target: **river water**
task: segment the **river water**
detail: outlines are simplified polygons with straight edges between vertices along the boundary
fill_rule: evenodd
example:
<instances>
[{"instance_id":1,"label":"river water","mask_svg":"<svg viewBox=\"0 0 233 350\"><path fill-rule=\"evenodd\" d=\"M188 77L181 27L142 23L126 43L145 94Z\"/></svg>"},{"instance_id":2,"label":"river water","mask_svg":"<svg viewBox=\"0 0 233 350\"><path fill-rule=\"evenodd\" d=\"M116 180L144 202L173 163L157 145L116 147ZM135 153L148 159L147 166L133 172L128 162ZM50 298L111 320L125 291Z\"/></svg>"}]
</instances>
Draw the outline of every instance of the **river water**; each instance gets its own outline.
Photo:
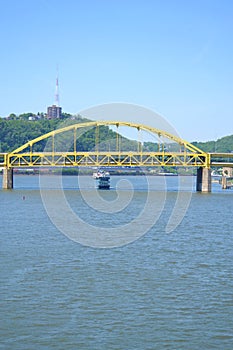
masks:
<instances>
[{"instance_id":1,"label":"river water","mask_svg":"<svg viewBox=\"0 0 233 350\"><path fill-rule=\"evenodd\" d=\"M183 194L187 191L191 199L182 221L170 232L166 231L166 225L177 198L177 177L168 177L164 180L159 177L152 177L151 182L155 198L165 199L165 203L155 223L139 238L130 243L104 249L78 243L60 232L49 216L42 201L38 176L24 176L16 175L14 191L0 191L1 226L0 245L1 280L0 291L0 349L8 350L55 349L102 349L113 350L186 349L218 349L231 350L233 346L233 246L233 190L221 190L220 185L214 183L212 193L206 194L195 193L195 182L190 189L182 188ZM83 176L78 186L76 177L65 176L63 181L65 196L76 215L81 215L83 221L90 221L94 226L119 227L119 233L125 221L133 220L131 216L139 216L141 202L145 206L146 181L144 177L128 177L118 193L128 194L133 191L131 202L122 210L111 211L120 177L113 177L111 191L100 192L101 200L107 202L109 209L108 214L85 205L85 193L90 199L96 195L92 179ZM166 181L166 199L161 193L161 188ZM59 217L66 222L66 213L60 212Z\"/></svg>"}]
</instances>

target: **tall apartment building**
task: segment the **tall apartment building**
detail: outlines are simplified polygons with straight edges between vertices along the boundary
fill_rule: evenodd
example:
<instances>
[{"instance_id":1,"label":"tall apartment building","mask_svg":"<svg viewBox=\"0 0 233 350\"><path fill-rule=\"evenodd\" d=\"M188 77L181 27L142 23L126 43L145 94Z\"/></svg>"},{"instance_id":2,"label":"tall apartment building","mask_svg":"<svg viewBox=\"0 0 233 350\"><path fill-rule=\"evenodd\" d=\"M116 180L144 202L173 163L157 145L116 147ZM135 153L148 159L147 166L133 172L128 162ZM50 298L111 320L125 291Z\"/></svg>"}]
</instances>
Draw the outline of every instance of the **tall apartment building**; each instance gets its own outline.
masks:
<instances>
[{"instance_id":1,"label":"tall apartment building","mask_svg":"<svg viewBox=\"0 0 233 350\"><path fill-rule=\"evenodd\" d=\"M62 108L56 105L52 105L47 108L47 119L51 119L62 118Z\"/></svg>"}]
</instances>

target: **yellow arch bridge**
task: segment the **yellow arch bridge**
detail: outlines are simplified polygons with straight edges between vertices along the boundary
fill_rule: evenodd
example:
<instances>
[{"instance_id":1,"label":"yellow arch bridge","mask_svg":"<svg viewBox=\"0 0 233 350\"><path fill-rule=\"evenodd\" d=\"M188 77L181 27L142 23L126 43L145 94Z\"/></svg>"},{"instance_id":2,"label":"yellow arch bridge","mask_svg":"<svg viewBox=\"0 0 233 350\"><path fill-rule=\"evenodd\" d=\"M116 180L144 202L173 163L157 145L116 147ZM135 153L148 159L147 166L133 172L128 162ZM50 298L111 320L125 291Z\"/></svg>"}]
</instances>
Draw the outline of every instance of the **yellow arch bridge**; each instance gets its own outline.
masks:
<instances>
[{"instance_id":1,"label":"yellow arch bridge","mask_svg":"<svg viewBox=\"0 0 233 350\"><path fill-rule=\"evenodd\" d=\"M197 167L197 190L202 191L211 191L210 170L211 166L220 167L224 166L233 167L233 153L206 153L192 144L176 136L165 131L141 124L135 123L115 121L96 121L74 124L55 130L29 141L20 147L9 153L0 154L0 166L3 167L3 188L8 189L13 187L13 168L67 167L167 167ZM127 128L129 128L137 134L136 140L130 141L123 137L121 131ZM143 141L143 138L146 134L155 140L154 144L153 151L149 150ZM79 141L85 139L86 147Z\"/></svg>"}]
</instances>

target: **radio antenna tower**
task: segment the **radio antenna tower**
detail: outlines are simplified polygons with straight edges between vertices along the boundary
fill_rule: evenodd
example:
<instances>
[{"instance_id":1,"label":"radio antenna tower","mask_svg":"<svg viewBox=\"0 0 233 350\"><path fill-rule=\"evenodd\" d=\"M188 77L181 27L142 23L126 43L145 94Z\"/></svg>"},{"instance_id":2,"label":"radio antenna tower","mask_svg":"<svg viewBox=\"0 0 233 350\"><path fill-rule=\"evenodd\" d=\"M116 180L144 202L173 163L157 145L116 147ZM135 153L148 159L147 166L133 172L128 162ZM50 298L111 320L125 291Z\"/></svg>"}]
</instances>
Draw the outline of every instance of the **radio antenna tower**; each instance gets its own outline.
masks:
<instances>
[{"instance_id":1,"label":"radio antenna tower","mask_svg":"<svg viewBox=\"0 0 233 350\"><path fill-rule=\"evenodd\" d=\"M58 108L59 106L59 86L58 71L58 65L57 67L57 72L56 83L55 98L55 104Z\"/></svg>"}]
</instances>

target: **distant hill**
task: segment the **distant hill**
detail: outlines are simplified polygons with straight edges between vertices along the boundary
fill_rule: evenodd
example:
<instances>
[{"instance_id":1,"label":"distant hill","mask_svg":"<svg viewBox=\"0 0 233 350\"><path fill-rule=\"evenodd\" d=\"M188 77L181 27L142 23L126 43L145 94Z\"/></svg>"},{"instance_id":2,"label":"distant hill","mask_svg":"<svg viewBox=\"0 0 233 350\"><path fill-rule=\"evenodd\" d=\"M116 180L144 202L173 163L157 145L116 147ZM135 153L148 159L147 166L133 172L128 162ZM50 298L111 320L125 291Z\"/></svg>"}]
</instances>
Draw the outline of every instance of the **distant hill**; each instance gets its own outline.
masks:
<instances>
[{"instance_id":1,"label":"distant hill","mask_svg":"<svg viewBox=\"0 0 233 350\"><path fill-rule=\"evenodd\" d=\"M57 128L59 123L61 123L60 119L49 120L44 118L33 120L22 118L23 119L15 118L0 118L0 152L8 152L13 150L27 142L35 138L51 131ZM70 120L70 123L79 122L80 118L76 120Z\"/></svg>"},{"instance_id":2,"label":"distant hill","mask_svg":"<svg viewBox=\"0 0 233 350\"><path fill-rule=\"evenodd\" d=\"M78 115L79 116L64 115L63 119L58 119L48 120L42 115L33 115L30 113L26 113L18 117L14 114L10 114L10 118L0 118L0 152L2 153L9 152L38 137L56 129L73 124L91 121ZM98 138L99 140L99 150L105 150L111 148L111 150L116 150L116 133L107 126L99 126ZM95 129L88 130L76 140L76 146L77 150L84 151L94 150L96 139ZM121 145L124 150L129 151L137 150L137 143L122 136L121 139ZM47 140L39 143L34 146L34 151L43 151L47 141ZM69 144L69 136L64 135L63 138L58 141L57 147L62 147L62 144Z\"/></svg>"},{"instance_id":3,"label":"distant hill","mask_svg":"<svg viewBox=\"0 0 233 350\"><path fill-rule=\"evenodd\" d=\"M61 126L59 124L63 123L67 126L76 123L85 122L89 120L84 118L79 115L75 116L68 114L63 114L63 120L59 119L50 120L46 119L44 113L39 113L35 115L32 113L25 113L18 116L12 114L7 118L0 118L0 152L9 152L17 148L30 140L56 129ZM193 142L191 143L206 152L233 152L233 135L226 136L215 141L201 142ZM113 150L113 145L115 137L115 133L108 126L100 126L100 133L99 137L103 147L109 147ZM84 150L92 150L95 146L95 134L94 130L90 130L78 140L77 149ZM122 148L126 151L135 150L136 145L136 141L129 140L125 137L121 137L121 142ZM144 150L154 151L158 151L158 144L150 142L144 142ZM172 150L171 145L170 148Z\"/></svg>"},{"instance_id":4,"label":"distant hill","mask_svg":"<svg viewBox=\"0 0 233 350\"><path fill-rule=\"evenodd\" d=\"M219 139L215 141L201 142L192 142L192 144L196 146L206 152L224 152L228 153L233 152L233 135L229 135L231 136L226 136Z\"/></svg>"}]
</instances>

